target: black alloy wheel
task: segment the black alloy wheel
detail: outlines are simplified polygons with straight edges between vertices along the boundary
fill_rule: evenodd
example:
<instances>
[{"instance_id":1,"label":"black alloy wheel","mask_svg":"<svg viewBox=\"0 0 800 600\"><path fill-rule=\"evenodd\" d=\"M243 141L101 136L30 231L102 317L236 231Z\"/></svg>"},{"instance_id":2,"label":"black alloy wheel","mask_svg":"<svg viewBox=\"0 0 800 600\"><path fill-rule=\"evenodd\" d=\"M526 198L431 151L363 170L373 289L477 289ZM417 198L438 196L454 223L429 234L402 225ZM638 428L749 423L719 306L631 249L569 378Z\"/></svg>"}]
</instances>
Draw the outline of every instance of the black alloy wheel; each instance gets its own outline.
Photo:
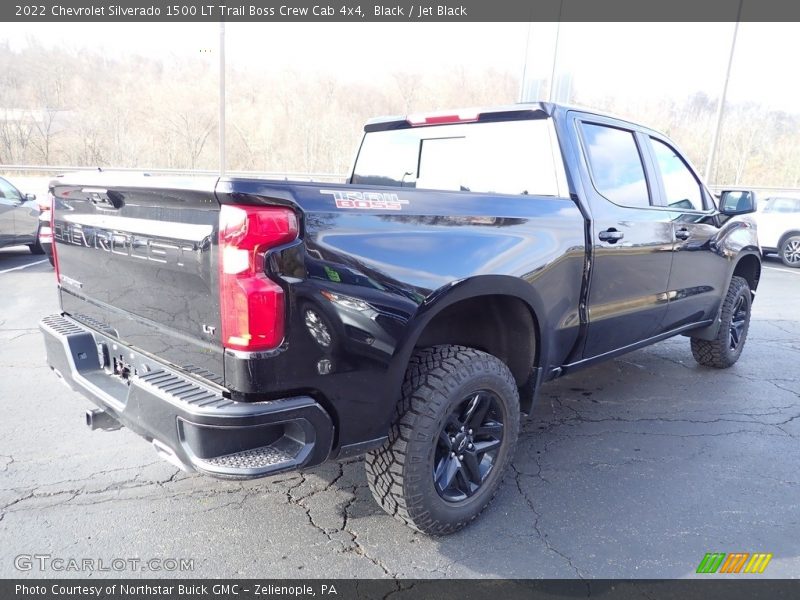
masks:
<instances>
[{"instance_id":1,"label":"black alloy wheel","mask_svg":"<svg viewBox=\"0 0 800 600\"><path fill-rule=\"evenodd\" d=\"M749 317L749 308L745 296L740 295L737 300L734 308L729 331L729 348L734 352L742 341L743 333Z\"/></svg>"},{"instance_id":2,"label":"black alloy wheel","mask_svg":"<svg viewBox=\"0 0 800 600\"><path fill-rule=\"evenodd\" d=\"M436 490L443 499L449 502L460 502L474 495L486 480L494 467L499 449L503 442L504 427L497 397L489 390L482 390L464 399L451 413L439 435L434 460L433 478Z\"/></svg>"}]
</instances>

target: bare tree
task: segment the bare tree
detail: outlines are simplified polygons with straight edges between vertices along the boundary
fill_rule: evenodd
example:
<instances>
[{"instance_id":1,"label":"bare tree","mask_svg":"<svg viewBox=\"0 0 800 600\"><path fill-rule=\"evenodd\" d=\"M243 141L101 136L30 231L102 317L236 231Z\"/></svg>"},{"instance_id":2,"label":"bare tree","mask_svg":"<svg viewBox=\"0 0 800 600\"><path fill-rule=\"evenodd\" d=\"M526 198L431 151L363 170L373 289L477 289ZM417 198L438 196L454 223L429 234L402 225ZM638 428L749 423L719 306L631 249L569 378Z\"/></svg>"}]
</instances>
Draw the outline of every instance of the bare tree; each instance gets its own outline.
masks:
<instances>
[{"instance_id":1,"label":"bare tree","mask_svg":"<svg viewBox=\"0 0 800 600\"><path fill-rule=\"evenodd\" d=\"M188 167L194 170L197 166L198 159L202 153L208 139L215 126L214 118L207 114L198 116L185 110L174 115L169 119L169 127L183 146L185 156L188 160Z\"/></svg>"},{"instance_id":2,"label":"bare tree","mask_svg":"<svg viewBox=\"0 0 800 600\"><path fill-rule=\"evenodd\" d=\"M35 135L32 139L33 146L37 149L43 164L51 164L51 152L55 137L58 132L56 122L59 112L56 108L43 108L36 116L34 123Z\"/></svg>"}]
</instances>

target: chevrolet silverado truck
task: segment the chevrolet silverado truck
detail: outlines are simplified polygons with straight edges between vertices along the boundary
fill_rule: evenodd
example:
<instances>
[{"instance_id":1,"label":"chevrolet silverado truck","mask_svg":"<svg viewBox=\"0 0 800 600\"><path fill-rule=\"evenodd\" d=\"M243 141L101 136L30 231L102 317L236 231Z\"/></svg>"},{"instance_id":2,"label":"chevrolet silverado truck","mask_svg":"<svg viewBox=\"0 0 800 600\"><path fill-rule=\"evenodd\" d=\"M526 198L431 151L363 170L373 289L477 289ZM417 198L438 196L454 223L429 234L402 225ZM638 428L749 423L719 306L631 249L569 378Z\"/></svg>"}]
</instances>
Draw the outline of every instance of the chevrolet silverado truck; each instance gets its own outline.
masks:
<instances>
[{"instance_id":1,"label":"chevrolet silverado truck","mask_svg":"<svg viewBox=\"0 0 800 600\"><path fill-rule=\"evenodd\" d=\"M533 104L377 119L368 122L349 181L341 185L222 177L177 179L104 173L69 174L51 183L54 248L61 312L41 321L49 365L64 382L98 406L85 414L88 425L96 429L127 427L149 440L160 455L181 468L224 478L255 478L366 453L367 480L377 502L390 514L424 533L447 534L472 521L492 499L514 454L522 414L529 414L542 383L677 334L688 335L693 356L703 366L726 369L742 355L762 263L749 192L723 192L719 205L672 141L656 131L622 120L554 104Z\"/></svg>"}]
</instances>

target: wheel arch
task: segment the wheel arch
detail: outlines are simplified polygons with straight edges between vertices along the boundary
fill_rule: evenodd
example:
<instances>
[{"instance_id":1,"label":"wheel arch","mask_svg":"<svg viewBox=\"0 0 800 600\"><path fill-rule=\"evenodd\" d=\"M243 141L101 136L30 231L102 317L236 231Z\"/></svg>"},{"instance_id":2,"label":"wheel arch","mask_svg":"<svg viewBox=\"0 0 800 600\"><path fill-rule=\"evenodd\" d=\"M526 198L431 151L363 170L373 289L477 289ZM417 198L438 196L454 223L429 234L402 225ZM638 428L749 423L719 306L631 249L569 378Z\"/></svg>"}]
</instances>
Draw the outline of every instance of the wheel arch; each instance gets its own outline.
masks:
<instances>
[{"instance_id":1,"label":"wheel arch","mask_svg":"<svg viewBox=\"0 0 800 600\"><path fill-rule=\"evenodd\" d=\"M760 280L761 272L761 260L760 255L756 252L747 252L740 255L735 263L729 280L735 276L739 276L745 279L750 287L751 293L756 291Z\"/></svg>"},{"instance_id":2,"label":"wheel arch","mask_svg":"<svg viewBox=\"0 0 800 600\"><path fill-rule=\"evenodd\" d=\"M526 393L521 401L523 411L529 411L540 368L545 365L549 350L540 315L544 314L541 298L532 285L522 279L509 276L486 275L461 280L438 290L429 296L409 323L404 340L395 356L391 379L394 389L399 389L412 354L416 348L446 344L463 345L481 350L497 356L508 366L518 385Z\"/></svg>"},{"instance_id":3,"label":"wheel arch","mask_svg":"<svg viewBox=\"0 0 800 600\"><path fill-rule=\"evenodd\" d=\"M792 229L783 233L779 239L777 246L777 251L779 251L784 242L789 238L793 236L800 236L800 230L796 230Z\"/></svg>"},{"instance_id":4,"label":"wheel arch","mask_svg":"<svg viewBox=\"0 0 800 600\"><path fill-rule=\"evenodd\" d=\"M784 244L791 238L796 237L800 237L800 230L790 230L781 235L776 252L785 266L792 268L797 268L800 264L788 260L784 254Z\"/></svg>"}]
</instances>

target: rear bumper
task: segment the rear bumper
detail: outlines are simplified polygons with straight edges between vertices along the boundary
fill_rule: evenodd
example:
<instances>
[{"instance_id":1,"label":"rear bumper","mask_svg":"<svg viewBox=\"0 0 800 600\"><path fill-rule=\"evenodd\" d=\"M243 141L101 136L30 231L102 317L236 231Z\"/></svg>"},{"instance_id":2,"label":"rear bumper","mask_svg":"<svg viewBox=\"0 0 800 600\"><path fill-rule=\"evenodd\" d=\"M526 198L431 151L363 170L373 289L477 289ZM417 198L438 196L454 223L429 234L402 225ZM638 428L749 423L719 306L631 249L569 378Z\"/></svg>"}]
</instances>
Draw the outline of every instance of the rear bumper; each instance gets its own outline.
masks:
<instances>
[{"instance_id":1,"label":"rear bumper","mask_svg":"<svg viewBox=\"0 0 800 600\"><path fill-rule=\"evenodd\" d=\"M119 422L151 442L162 457L185 469L228 478L255 478L322 463L330 453L333 437L333 424L327 412L310 397L302 396L262 402L236 402L224 396L223 390L135 351L110 336L88 328L66 316L54 315L41 320L40 327L44 336L48 364L69 387L85 396ZM123 366L130 371L126 379L115 373Z\"/></svg>"}]
</instances>

